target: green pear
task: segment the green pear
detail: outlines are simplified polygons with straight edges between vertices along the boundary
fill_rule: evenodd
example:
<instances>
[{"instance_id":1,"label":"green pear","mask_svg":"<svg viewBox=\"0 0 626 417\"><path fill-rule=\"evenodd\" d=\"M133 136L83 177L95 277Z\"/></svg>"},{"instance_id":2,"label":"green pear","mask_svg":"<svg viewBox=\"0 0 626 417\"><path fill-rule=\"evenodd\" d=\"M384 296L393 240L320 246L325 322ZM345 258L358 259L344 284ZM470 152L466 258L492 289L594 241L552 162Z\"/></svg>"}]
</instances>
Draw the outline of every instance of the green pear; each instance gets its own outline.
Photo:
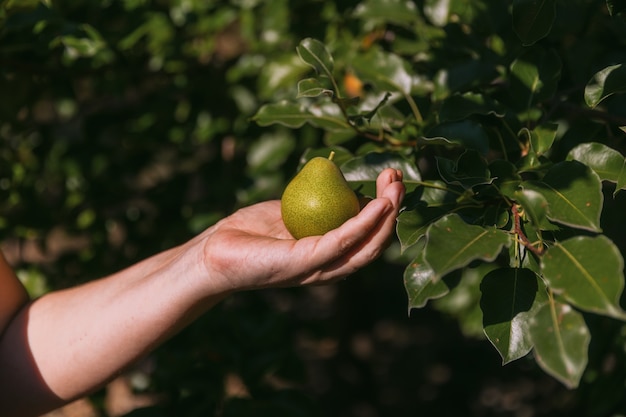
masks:
<instances>
[{"instance_id":1,"label":"green pear","mask_svg":"<svg viewBox=\"0 0 626 417\"><path fill-rule=\"evenodd\" d=\"M297 239L309 236L322 235L340 226L346 221L359 213L360 209L359 201L355 192L350 188L341 171L333 161L334 152L327 158L315 157L308 161L300 171L290 182L284 190L281 200L281 210L284 223L289 232Z\"/></svg>"}]
</instances>

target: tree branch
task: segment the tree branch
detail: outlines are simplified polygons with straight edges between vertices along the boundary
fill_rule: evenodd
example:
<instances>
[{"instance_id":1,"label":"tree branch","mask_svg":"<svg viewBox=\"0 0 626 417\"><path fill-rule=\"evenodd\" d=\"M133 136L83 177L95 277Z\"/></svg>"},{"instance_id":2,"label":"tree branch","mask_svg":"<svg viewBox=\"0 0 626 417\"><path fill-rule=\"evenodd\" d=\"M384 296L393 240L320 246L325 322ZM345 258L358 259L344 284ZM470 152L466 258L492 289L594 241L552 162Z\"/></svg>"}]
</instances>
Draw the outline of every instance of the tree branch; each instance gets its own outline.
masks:
<instances>
[{"instance_id":1,"label":"tree branch","mask_svg":"<svg viewBox=\"0 0 626 417\"><path fill-rule=\"evenodd\" d=\"M520 206L518 204L514 204L512 208L514 219L514 232L518 237L523 246L538 256L542 256L545 251L544 247L537 247L533 245L524 233L521 226Z\"/></svg>"}]
</instances>

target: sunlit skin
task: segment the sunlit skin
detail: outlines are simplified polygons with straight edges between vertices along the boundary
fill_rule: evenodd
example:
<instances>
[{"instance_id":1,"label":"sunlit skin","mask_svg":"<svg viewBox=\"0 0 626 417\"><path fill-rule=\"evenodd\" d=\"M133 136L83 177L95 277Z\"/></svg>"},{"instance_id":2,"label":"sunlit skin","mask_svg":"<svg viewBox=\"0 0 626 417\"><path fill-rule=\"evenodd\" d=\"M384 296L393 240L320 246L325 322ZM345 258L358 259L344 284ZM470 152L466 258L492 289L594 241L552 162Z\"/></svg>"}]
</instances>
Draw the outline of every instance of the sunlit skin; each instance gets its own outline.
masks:
<instances>
[{"instance_id":1,"label":"sunlit skin","mask_svg":"<svg viewBox=\"0 0 626 417\"><path fill-rule=\"evenodd\" d=\"M387 168L377 178L377 198L368 203L358 215L327 234L294 241L282 223L279 201L268 201L239 210L186 243L163 252L110 276L69 289L50 293L31 302L4 259L0 262L0 375L0 407L3 417L38 415L94 391L229 295L239 291L329 283L344 278L372 261L381 254L395 230L395 221L405 192L401 172Z\"/></svg>"}]
</instances>

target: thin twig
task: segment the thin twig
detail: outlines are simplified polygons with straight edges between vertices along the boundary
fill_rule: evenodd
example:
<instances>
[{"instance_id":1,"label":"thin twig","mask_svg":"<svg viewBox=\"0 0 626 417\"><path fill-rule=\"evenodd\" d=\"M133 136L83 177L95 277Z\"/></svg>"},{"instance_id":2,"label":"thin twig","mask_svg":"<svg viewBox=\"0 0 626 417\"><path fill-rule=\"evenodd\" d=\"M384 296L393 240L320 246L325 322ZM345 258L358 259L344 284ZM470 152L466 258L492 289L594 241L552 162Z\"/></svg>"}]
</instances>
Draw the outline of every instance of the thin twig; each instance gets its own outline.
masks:
<instances>
[{"instance_id":1,"label":"thin twig","mask_svg":"<svg viewBox=\"0 0 626 417\"><path fill-rule=\"evenodd\" d=\"M520 241L524 246L526 248L535 254L535 255L540 256L544 253L544 247L539 248L533 245L524 233L521 227L521 218L518 204L514 204L512 208L514 219L514 230Z\"/></svg>"}]
</instances>

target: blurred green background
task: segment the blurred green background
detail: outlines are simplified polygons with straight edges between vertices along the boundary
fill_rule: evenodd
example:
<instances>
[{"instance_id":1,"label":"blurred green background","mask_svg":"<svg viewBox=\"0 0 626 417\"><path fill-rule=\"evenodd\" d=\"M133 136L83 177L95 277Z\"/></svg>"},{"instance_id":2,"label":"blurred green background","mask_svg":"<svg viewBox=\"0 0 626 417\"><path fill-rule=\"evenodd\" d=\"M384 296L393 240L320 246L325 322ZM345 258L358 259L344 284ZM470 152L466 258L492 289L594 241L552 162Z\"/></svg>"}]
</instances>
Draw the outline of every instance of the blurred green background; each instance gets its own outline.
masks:
<instances>
[{"instance_id":1,"label":"blurred green background","mask_svg":"<svg viewBox=\"0 0 626 417\"><path fill-rule=\"evenodd\" d=\"M10 0L0 3L0 240L4 252L33 296L101 277L188 239L241 206L278 197L306 149L324 146L322 132L309 126L294 130L278 126L263 129L249 120L263 103L295 96L295 83L307 70L295 53L295 47L304 36L340 43L362 38L364 43L379 36L380 23L374 15L356 17L361 1L289 0L160 0L46 1ZM111 385L87 399L83 415L182 416L517 416L610 416L626 409L624 380L588 378L577 391L569 391L538 369L531 357L502 367L497 353L475 329L464 327L446 311L446 304L407 313L407 302L402 280L403 267L393 245L384 257L344 282L326 287L245 293L232 297L165 344L121 378L128 389L125 405L112 405L116 392ZM593 355L615 339L595 335L590 357L592 373L612 368L617 357ZM462 291L446 300L467 318L477 314L477 298ZM466 0L468 10L501 9L500 2ZM609 322L603 331L613 335L617 328Z\"/></svg>"}]
</instances>

